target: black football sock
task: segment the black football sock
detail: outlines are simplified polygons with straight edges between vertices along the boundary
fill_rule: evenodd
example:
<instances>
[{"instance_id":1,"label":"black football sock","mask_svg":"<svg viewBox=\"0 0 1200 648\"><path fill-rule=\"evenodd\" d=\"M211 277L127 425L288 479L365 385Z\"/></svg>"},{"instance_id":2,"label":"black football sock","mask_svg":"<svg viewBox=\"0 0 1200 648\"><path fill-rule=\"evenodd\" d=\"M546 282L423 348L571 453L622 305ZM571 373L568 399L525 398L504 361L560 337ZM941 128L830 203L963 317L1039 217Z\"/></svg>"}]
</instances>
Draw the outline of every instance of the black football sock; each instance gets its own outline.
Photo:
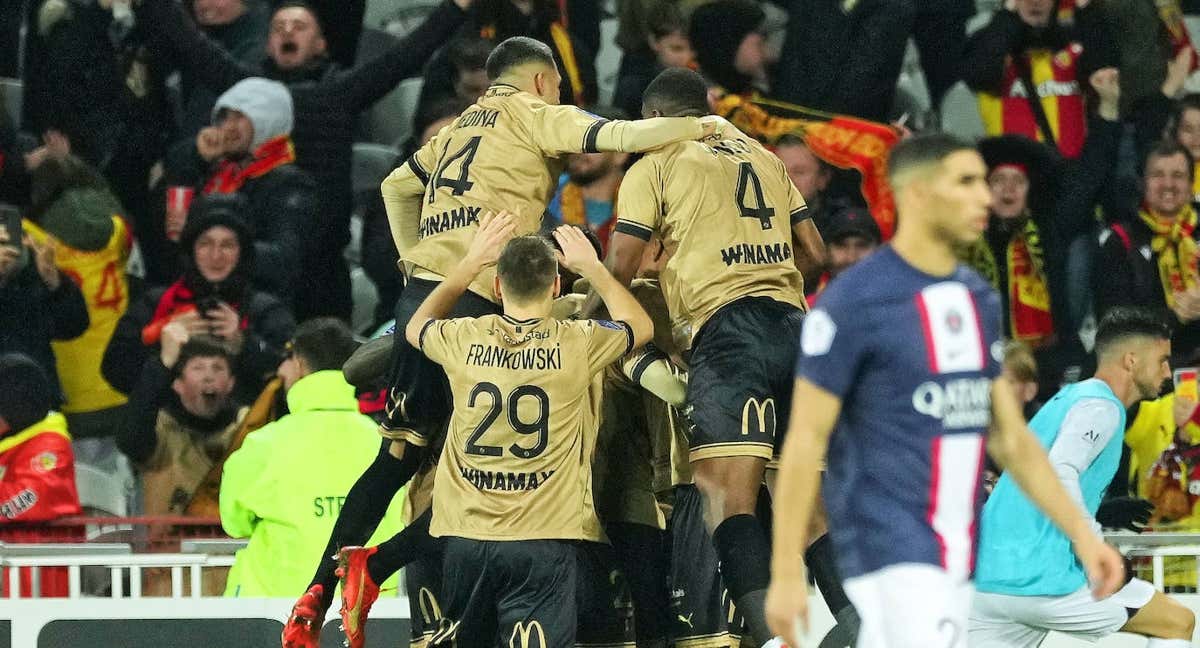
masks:
<instances>
[{"instance_id":1,"label":"black football sock","mask_svg":"<svg viewBox=\"0 0 1200 648\"><path fill-rule=\"evenodd\" d=\"M666 638L669 615L668 608L667 567L669 563L666 553L664 532L654 527L632 523L609 523L606 529L628 583L633 604L636 636L640 645Z\"/></svg>"},{"instance_id":2,"label":"black football sock","mask_svg":"<svg viewBox=\"0 0 1200 648\"><path fill-rule=\"evenodd\" d=\"M842 587L841 580L837 570L834 555L832 541L828 534L824 534L811 544L805 552L805 563L809 572L813 577L831 613L836 615L843 609L851 604Z\"/></svg>"},{"instance_id":3,"label":"black football sock","mask_svg":"<svg viewBox=\"0 0 1200 648\"><path fill-rule=\"evenodd\" d=\"M389 441L385 441L381 450L373 462L359 478L347 494L311 584L321 584L324 588L322 602L326 609L330 606L337 581L336 572L337 564L336 555L342 546L363 545L375 530L382 519L394 496L415 473L420 465L423 449L412 445L407 445L403 459L397 459L388 452Z\"/></svg>"},{"instance_id":4,"label":"black football sock","mask_svg":"<svg viewBox=\"0 0 1200 648\"><path fill-rule=\"evenodd\" d=\"M430 536L429 531L432 514L432 507L398 533L378 546L376 553L367 559L367 571L374 583L380 584L403 567L424 556L440 553L443 539Z\"/></svg>"},{"instance_id":5,"label":"black football sock","mask_svg":"<svg viewBox=\"0 0 1200 648\"><path fill-rule=\"evenodd\" d=\"M770 631L765 618L765 598L770 579L769 563L770 559L770 548L767 536L761 524L753 515L743 514L730 517L720 524L713 533L713 540L720 562L720 570L725 586L741 612L752 636L761 643L770 639L773 635Z\"/></svg>"}]
</instances>

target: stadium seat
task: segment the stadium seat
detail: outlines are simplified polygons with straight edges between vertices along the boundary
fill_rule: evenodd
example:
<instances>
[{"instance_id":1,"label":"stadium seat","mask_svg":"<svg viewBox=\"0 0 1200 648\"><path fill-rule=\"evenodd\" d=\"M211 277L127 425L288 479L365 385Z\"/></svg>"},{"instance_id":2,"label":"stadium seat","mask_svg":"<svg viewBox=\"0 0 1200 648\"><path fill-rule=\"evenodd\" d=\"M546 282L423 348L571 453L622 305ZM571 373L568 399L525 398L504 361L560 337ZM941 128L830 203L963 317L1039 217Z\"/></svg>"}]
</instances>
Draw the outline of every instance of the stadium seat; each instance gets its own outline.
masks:
<instances>
[{"instance_id":1,"label":"stadium seat","mask_svg":"<svg viewBox=\"0 0 1200 648\"><path fill-rule=\"evenodd\" d=\"M0 95L2 95L7 116L11 124L15 127L19 127L22 107L23 95L23 85L21 80L9 78L0 78Z\"/></svg>"},{"instance_id":2,"label":"stadium seat","mask_svg":"<svg viewBox=\"0 0 1200 648\"><path fill-rule=\"evenodd\" d=\"M371 142L382 145L401 146L412 133L412 125L421 91L423 79L415 77L403 81L392 91L375 104L363 117L363 122L365 137Z\"/></svg>"},{"instance_id":3,"label":"stadium seat","mask_svg":"<svg viewBox=\"0 0 1200 648\"><path fill-rule=\"evenodd\" d=\"M395 148L374 143L361 142L353 144L353 154L352 183L356 208L361 207L364 197L378 195L380 183L394 168L394 163L400 152Z\"/></svg>"},{"instance_id":4,"label":"stadium seat","mask_svg":"<svg viewBox=\"0 0 1200 648\"><path fill-rule=\"evenodd\" d=\"M86 464L76 463L76 479L81 505L87 513L105 516L125 516L129 512L127 483L122 477L109 474L99 468Z\"/></svg>"}]
</instances>

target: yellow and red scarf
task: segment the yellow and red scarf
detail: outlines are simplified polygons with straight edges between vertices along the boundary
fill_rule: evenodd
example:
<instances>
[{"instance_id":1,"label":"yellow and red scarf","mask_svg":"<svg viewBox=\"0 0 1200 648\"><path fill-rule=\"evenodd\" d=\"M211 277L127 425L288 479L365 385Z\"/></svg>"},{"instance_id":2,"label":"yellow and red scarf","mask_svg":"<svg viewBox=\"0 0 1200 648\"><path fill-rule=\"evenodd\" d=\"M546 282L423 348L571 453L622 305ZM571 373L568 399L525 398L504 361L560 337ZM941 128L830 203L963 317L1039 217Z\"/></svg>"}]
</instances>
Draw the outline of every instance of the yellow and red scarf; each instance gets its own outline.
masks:
<instances>
[{"instance_id":1,"label":"yellow and red scarf","mask_svg":"<svg viewBox=\"0 0 1200 648\"><path fill-rule=\"evenodd\" d=\"M1010 330L1011 338L1037 348L1051 341L1054 331L1054 326L1039 229L1032 218L1027 218L1025 222L1013 232L1005 248ZM968 252L967 262L1000 290L998 270L991 248L984 239Z\"/></svg>"},{"instance_id":2,"label":"yellow and red scarf","mask_svg":"<svg viewBox=\"0 0 1200 648\"><path fill-rule=\"evenodd\" d=\"M587 221L585 200L580 187L573 182L568 181L563 186L561 192L561 211L563 223L594 230L601 243L602 250L606 252L609 238L617 220L615 210L616 204L615 199L619 185L614 191L613 210L608 220L598 227L594 227Z\"/></svg>"},{"instance_id":3,"label":"yellow and red scarf","mask_svg":"<svg viewBox=\"0 0 1200 648\"><path fill-rule=\"evenodd\" d=\"M1157 258L1159 273L1168 307L1174 307L1174 293L1185 291L1196 286L1198 282L1197 263L1197 244L1193 237L1197 224L1197 215L1194 208L1189 205L1175 218L1160 216L1144 206L1139 212L1139 216L1152 233L1151 247Z\"/></svg>"},{"instance_id":4,"label":"yellow and red scarf","mask_svg":"<svg viewBox=\"0 0 1200 648\"><path fill-rule=\"evenodd\" d=\"M296 158L293 144L289 135L282 135L264 142L254 153L252 161L243 168L237 161L227 159L222 161L215 172L204 186L203 193L208 194L213 193L228 194L238 192L247 180L260 177L283 165L293 163Z\"/></svg>"}]
</instances>

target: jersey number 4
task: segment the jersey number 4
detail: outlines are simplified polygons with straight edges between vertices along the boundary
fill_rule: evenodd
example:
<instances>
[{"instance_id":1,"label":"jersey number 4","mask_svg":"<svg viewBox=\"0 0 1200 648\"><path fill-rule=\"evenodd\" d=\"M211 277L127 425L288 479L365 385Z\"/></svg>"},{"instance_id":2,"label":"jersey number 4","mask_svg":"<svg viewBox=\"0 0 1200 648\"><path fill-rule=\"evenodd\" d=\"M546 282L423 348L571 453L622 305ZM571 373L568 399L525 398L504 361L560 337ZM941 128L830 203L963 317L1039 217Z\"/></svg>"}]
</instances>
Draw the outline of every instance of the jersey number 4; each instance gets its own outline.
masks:
<instances>
[{"instance_id":1,"label":"jersey number 4","mask_svg":"<svg viewBox=\"0 0 1200 648\"><path fill-rule=\"evenodd\" d=\"M465 452L472 455L500 457L504 450L498 446L482 445L478 443L484 434L500 416L503 410L507 409L508 422L512 429L522 435L537 434L537 442L532 446L527 448L515 443L509 446L508 451L517 458L528 459L536 457L543 453L548 445L549 427L549 398L545 391L539 387L530 385L519 386L510 393L506 403L498 386L489 382L480 382L471 390L467 407L475 407L477 398L486 394L491 398L491 405L478 426L467 440ZM526 422L521 420L518 413L518 407L522 397L530 397L536 399L539 413L534 421Z\"/></svg>"},{"instance_id":2,"label":"jersey number 4","mask_svg":"<svg viewBox=\"0 0 1200 648\"><path fill-rule=\"evenodd\" d=\"M444 187L450 187L453 195L460 196L473 187L473 182L469 180L469 168L477 152L482 136L472 136L464 146L451 156L446 157L450 144L448 140L442 156L443 160L430 179L428 203L432 204L435 199L437 189ZM449 179L445 178L448 168L459 159L463 160L457 177Z\"/></svg>"},{"instance_id":3,"label":"jersey number 4","mask_svg":"<svg viewBox=\"0 0 1200 648\"><path fill-rule=\"evenodd\" d=\"M750 162L740 162L739 167L739 175L737 187L735 191L735 200L739 208L741 218L753 218L759 220L762 230L768 230L773 228L772 218L774 217L775 210L765 204L761 183ZM753 205L747 205L749 198L753 198Z\"/></svg>"}]
</instances>

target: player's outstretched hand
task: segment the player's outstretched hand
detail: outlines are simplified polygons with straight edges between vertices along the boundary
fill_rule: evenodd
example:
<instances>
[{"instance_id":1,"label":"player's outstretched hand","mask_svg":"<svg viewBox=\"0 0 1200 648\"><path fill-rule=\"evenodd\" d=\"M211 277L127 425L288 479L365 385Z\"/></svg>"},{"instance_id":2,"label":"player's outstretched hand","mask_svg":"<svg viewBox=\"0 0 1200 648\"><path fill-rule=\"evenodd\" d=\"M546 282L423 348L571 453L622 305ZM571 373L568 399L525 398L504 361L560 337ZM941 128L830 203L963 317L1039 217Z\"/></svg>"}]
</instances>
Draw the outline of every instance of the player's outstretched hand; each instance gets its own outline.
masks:
<instances>
[{"instance_id":1,"label":"player's outstretched hand","mask_svg":"<svg viewBox=\"0 0 1200 648\"><path fill-rule=\"evenodd\" d=\"M516 219L506 211L501 211L498 215L488 211L480 220L480 227L473 240L464 260L478 268L482 268L494 264L508 241L512 239L516 228Z\"/></svg>"},{"instance_id":2,"label":"player's outstretched hand","mask_svg":"<svg viewBox=\"0 0 1200 648\"><path fill-rule=\"evenodd\" d=\"M808 589L807 580L802 572L798 576L786 579L772 577L765 603L766 618L771 631L783 639L788 646L799 648L800 638L808 627Z\"/></svg>"},{"instance_id":3,"label":"player's outstretched hand","mask_svg":"<svg viewBox=\"0 0 1200 648\"><path fill-rule=\"evenodd\" d=\"M1104 599L1118 591L1125 584L1125 573L1124 560L1119 552L1097 536L1093 536L1084 544L1075 545L1075 552L1086 572L1096 600Z\"/></svg>"},{"instance_id":4,"label":"player's outstretched hand","mask_svg":"<svg viewBox=\"0 0 1200 648\"><path fill-rule=\"evenodd\" d=\"M590 278L594 273L604 269L592 244L579 228L569 225L562 225L555 229L553 234L562 251L556 253L559 263L580 276Z\"/></svg>"}]
</instances>

